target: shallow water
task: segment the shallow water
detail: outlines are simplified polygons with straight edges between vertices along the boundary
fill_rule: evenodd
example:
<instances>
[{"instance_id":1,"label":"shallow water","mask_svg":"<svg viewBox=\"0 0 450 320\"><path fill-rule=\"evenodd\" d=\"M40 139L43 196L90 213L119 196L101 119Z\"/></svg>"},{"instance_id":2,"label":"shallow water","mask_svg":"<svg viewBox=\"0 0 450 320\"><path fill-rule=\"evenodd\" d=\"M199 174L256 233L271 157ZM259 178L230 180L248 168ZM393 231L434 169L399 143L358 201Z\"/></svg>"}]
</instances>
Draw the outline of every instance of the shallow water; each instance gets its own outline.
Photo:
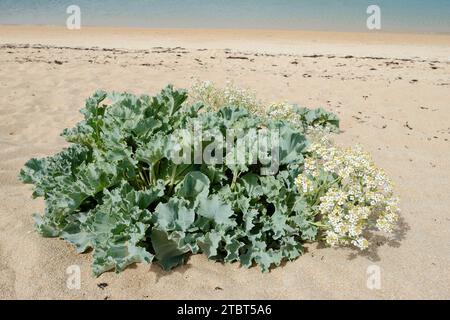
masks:
<instances>
[{"instance_id":1,"label":"shallow water","mask_svg":"<svg viewBox=\"0 0 450 320\"><path fill-rule=\"evenodd\" d=\"M375 1L363 0L223 0L138 0L131 1L111 0L98 1L82 0L0 0L0 24L30 24L65 25L68 15L65 11L69 5L78 5L81 9L81 21L83 25L167 28L244 28L291 29L342 31L368 31L366 21L369 16L366 12L368 5L377 4L381 10L381 31L394 32L450 32L450 0L379 0Z\"/></svg>"}]
</instances>

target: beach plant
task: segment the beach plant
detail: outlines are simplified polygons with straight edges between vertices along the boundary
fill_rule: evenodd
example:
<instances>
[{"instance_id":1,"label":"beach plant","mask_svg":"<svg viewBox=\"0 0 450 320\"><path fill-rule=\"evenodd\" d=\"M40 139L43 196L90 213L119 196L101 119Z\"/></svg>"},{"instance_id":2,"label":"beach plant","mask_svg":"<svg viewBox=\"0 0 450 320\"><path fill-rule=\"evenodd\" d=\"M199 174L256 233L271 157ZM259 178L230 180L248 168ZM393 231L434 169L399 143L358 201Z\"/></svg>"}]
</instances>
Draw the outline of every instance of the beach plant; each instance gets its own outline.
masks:
<instances>
[{"instance_id":1,"label":"beach plant","mask_svg":"<svg viewBox=\"0 0 450 320\"><path fill-rule=\"evenodd\" d=\"M339 132L339 119L336 115L321 108L313 109L302 107L288 103L284 102L272 104L267 108L265 108L265 114L261 115L269 119L278 119L290 122L300 130L308 134L312 131L321 130L324 134L326 133Z\"/></svg>"},{"instance_id":2,"label":"beach plant","mask_svg":"<svg viewBox=\"0 0 450 320\"><path fill-rule=\"evenodd\" d=\"M188 92L192 103L199 102L203 104L207 110L218 110L222 107L228 105L238 106L246 109L265 120L275 119L287 121L298 129L306 133L312 130L326 132L338 132L339 128L339 119L336 115L321 108L311 109L299 106L285 102L273 103L267 106L260 100L256 98L256 93L246 88L242 88L231 82L227 82L224 87L217 86L213 81L201 81L197 80Z\"/></svg>"},{"instance_id":3,"label":"beach plant","mask_svg":"<svg viewBox=\"0 0 450 320\"><path fill-rule=\"evenodd\" d=\"M217 86L213 81L203 81L197 80L191 87L189 91L189 100L194 103L199 102L205 105L205 109L212 110L218 110L227 105L237 106L245 108L252 113L261 116L265 114L265 108L262 102L256 98L256 93L248 89L240 87L232 82L228 81L224 87Z\"/></svg>"},{"instance_id":4,"label":"beach plant","mask_svg":"<svg viewBox=\"0 0 450 320\"><path fill-rule=\"evenodd\" d=\"M296 184L299 190L306 198L309 206L319 218L321 225L321 234L328 245L333 246L351 244L362 250L366 249L370 242L363 236L370 230L377 229L388 233L392 232L397 223L399 210L398 206L399 198L394 195L392 183L382 169L376 167L369 154L359 146L347 148L340 148L333 146L329 138L325 136L317 142L312 143L308 148L309 153L305 158L303 171L296 179Z\"/></svg>"},{"instance_id":5,"label":"beach plant","mask_svg":"<svg viewBox=\"0 0 450 320\"><path fill-rule=\"evenodd\" d=\"M209 259L226 262L239 262L244 268L257 264L264 272L286 260L296 259L304 250L304 243L323 239L331 245L351 243L362 249L366 247L364 233L375 218L375 227L387 231L392 229L396 220L396 203L387 179L364 154L332 147L329 142L318 144L323 139L313 132L336 131L339 124L337 117L321 109L292 108L298 116L292 121L285 117L271 117L257 109L254 100L217 97L210 93L208 100L198 94L187 103L188 93L184 90L176 90L170 85L155 96L97 92L87 100L82 112L85 119L61 134L70 145L54 156L29 160L18 175L23 182L33 184L33 196L45 198L45 213L34 215L38 232L47 237L61 237L74 245L79 253L93 250L92 274L97 275L112 269L118 272L135 262L155 262L167 270L184 263L189 254L204 253ZM234 92L225 97L235 97ZM333 150L331 157L327 150Z\"/></svg>"}]
</instances>

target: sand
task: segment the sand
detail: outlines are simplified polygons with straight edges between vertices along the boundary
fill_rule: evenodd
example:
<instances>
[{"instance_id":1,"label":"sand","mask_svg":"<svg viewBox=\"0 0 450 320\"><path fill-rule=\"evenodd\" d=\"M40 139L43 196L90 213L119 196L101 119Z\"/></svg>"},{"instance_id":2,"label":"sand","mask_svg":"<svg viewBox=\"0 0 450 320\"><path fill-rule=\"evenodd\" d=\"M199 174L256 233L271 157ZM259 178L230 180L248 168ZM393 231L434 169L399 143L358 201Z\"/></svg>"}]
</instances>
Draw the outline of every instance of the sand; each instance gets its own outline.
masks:
<instances>
[{"instance_id":1,"label":"sand","mask_svg":"<svg viewBox=\"0 0 450 320\"><path fill-rule=\"evenodd\" d=\"M281 31L199 30L154 30L90 28L74 31L53 27L0 26L0 299L179 299L183 298L256 299L315 299L320 298L343 299L450 299L450 35L361 34ZM243 269L236 264L226 265L209 261L202 255L192 256L186 265L165 273L157 266L135 265L119 275L111 272L94 279L90 274L91 254L76 254L74 248L62 240L43 238L33 231L32 213L44 211L43 200L31 200L31 187L20 183L17 178L18 172L28 158L50 155L67 145L59 135L63 128L73 126L81 117L78 111L88 96L98 88L137 93L155 93L169 82L179 87L189 87L195 79L211 80L222 86L227 81L252 89L265 101L288 101L311 107L323 106L339 115L343 132L336 140L343 145L362 144L396 183L396 191L401 198L402 217L399 231L393 237L372 239L375 244L368 252L361 253L351 249L331 249L311 244L303 257L263 275L257 268ZM68 289L66 268L77 264L81 271L81 289ZM368 268L374 265L381 269L381 289L367 288Z\"/></svg>"}]
</instances>

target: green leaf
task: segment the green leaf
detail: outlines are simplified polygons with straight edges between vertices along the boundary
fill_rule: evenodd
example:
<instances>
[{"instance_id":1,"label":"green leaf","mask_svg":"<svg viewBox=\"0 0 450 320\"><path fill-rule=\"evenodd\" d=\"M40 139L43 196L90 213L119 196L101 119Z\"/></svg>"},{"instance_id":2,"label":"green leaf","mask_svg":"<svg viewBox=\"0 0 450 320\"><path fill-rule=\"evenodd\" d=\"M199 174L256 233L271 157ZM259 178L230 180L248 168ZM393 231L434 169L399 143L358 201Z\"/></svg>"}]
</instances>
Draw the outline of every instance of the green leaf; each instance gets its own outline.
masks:
<instances>
[{"instance_id":1,"label":"green leaf","mask_svg":"<svg viewBox=\"0 0 450 320\"><path fill-rule=\"evenodd\" d=\"M152 138L146 145L141 147L136 151L135 155L137 160L144 162L152 166L165 157L166 157L169 151L168 147L168 143L169 139L162 134L159 134L152 137Z\"/></svg>"},{"instance_id":2,"label":"green leaf","mask_svg":"<svg viewBox=\"0 0 450 320\"><path fill-rule=\"evenodd\" d=\"M230 205L223 202L216 194L212 196L204 199L200 199L198 208L197 213L201 216L211 220L216 224L226 226L233 226L236 224L229 218L233 215L233 211Z\"/></svg>"},{"instance_id":3,"label":"green leaf","mask_svg":"<svg viewBox=\"0 0 450 320\"><path fill-rule=\"evenodd\" d=\"M153 229L151 236L152 245L155 251L155 256L159 265L165 270L169 270L176 266L184 263L185 256L186 250L181 250L178 244L175 240L171 239L169 235L166 231L157 229Z\"/></svg>"},{"instance_id":4,"label":"green leaf","mask_svg":"<svg viewBox=\"0 0 450 320\"><path fill-rule=\"evenodd\" d=\"M186 208L187 203L181 199L175 198L171 198L168 203L165 204L159 203L155 210L155 213L154 213L156 225L162 230L167 231L172 231L176 230L181 231L187 231L193 223L195 218L194 210Z\"/></svg>"},{"instance_id":5,"label":"green leaf","mask_svg":"<svg viewBox=\"0 0 450 320\"><path fill-rule=\"evenodd\" d=\"M281 252L283 257L291 261L299 257L303 252L303 248L300 242L293 237L284 237L280 249Z\"/></svg>"},{"instance_id":6,"label":"green leaf","mask_svg":"<svg viewBox=\"0 0 450 320\"><path fill-rule=\"evenodd\" d=\"M270 217L271 221L271 227L274 234L273 239L277 240L284 236L293 232L294 230L287 224L288 216L278 211L277 211Z\"/></svg>"},{"instance_id":7,"label":"green leaf","mask_svg":"<svg viewBox=\"0 0 450 320\"><path fill-rule=\"evenodd\" d=\"M225 249L227 253L226 257L224 259L225 262L230 262L239 261L240 249L245 244L241 242L235 237L227 236L225 239Z\"/></svg>"},{"instance_id":8,"label":"green leaf","mask_svg":"<svg viewBox=\"0 0 450 320\"><path fill-rule=\"evenodd\" d=\"M35 227L36 229L42 236L47 237L55 237L59 236L60 232L57 228L53 226L42 218L39 214L34 214L33 217L35 221Z\"/></svg>"},{"instance_id":9,"label":"green leaf","mask_svg":"<svg viewBox=\"0 0 450 320\"><path fill-rule=\"evenodd\" d=\"M209 258L211 258L217 255L218 253L217 249L218 251L219 244L222 239L222 234L218 232L213 230L205 234L205 235L202 239L198 241L199 246L204 254Z\"/></svg>"},{"instance_id":10,"label":"green leaf","mask_svg":"<svg viewBox=\"0 0 450 320\"><path fill-rule=\"evenodd\" d=\"M279 251L275 251L271 249L270 249L266 251L262 251L258 252L255 256L255 260L259 267L261 268L262 272L268 272L271 266L274 265L278 266L281 264L282 258L282 253Z\"/></svg>"},{"instance_id":11,"label":"green leaf","mask_svg":"<svg viewBox=\"0 0 450 320\"><path fill-rule=\"evenodd\" d=\"M61 233L61 238L64 239L72 244L76 247L78 253L83 253L89 248L93 248L95 241L95 233L90 232L82 230L79 223L72 223L67 226Z\"/></svg>"},{"instance_id":12,"label":"green leaf","mask_svg":"<svg viewBox=\"0 0 450 320\"><path fill-rule=\"evenodd\" d=\"M304 135L299 133L292 128L286 125L279 127L280 131L279 144L279 155L281 164L290 164L296 162L303 163L303 153L308 145L307 139Z\"/></svg>"},{"instance_id":13,"label":"green leaf","mask_svg":"<svg viewBox=\"0 0 450 320\"><path fill-rule=\"evenodd\" d=\"M180 187L178 190L178 194L179 196L192 201L201 195L201 197L207 197L209 193L210 182L208 177L202 173L198 171L193 171L186 174L186 175L181 183Z\"/></svg>"},{"instance_id":14,"label":"green leaf","mask_svg":"<svg viewBox=\"0 0 450 320\"><path fill-rule=\"evenodd\" d=\"M136 126L133 130L133 132L136 136L141 137L148 137L157 132L157 129L159 129L162 127L162 123L160 120L151 118L144 118L138 122Z\"/></svg>"},{"instance_id":15,"label":"green leaf","mask_svg":"<svg viewBox=\"0 0 450 320\"><path fill-rule=\"evenodd\" d=\"M240 179L240 183L244 186L243 187L246 191L247 195L252 198L256 198L260 197L263 193L262 187L259 183L259 176L253 173L249 173L245 175Z\"/></svg>"},{"instance_id":16,"label":"green leaf","mask_svg":"<svg viewBox=\"0 0 450 320\"><path fill-rule=\"evenodd\" d=\"M95 249L93 256L94 259L92 268L94 276L98 276L101 274L114 268L116 272L121 272L128 266L134 263L144 262L149 263L153 260L153 256L143 248L137 247L131 244L121 244L119 245L112 245L106 248L99 247Z\"/></svg>"}]
</instances>

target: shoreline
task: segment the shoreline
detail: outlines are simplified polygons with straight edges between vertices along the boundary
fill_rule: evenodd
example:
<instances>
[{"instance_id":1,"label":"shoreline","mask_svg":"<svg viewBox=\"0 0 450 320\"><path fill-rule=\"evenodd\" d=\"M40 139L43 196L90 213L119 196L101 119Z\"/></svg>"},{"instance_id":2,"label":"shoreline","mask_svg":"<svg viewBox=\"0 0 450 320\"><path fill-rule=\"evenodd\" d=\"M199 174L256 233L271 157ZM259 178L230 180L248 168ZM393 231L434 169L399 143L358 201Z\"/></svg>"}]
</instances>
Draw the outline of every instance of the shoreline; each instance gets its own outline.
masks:
<instances>
[{"instance_id":1,"label":"shoreline","mask_svg":"<svg viewBox=\"0 0 450 320\"><path fill-rule=\"evenodd\" d=\"M92 47L126 49L149 49L155 47L183 47L191 49L225 49L240 51L279 54L329 54L363 56L376 56L398 58L420 58L450 61L450 34L425 34L333 32L285 30L233 29L157 29L135 28L99 27L84 27L80 30L69 30L63 27L53 26L0 25L0 44L15 44L46 45L70 47Z\"/></svg>"},{"instance_id":2,"label":"shoreline","mask_svg":"<svg viewBox=\"0 0 450 320\"><path fill-rule=\"evenodd\" d=\"M152 27L122 26L102 25L87 25L81 28L96 29L113 29L136 30L147 30L151 31L158 30L165 30L169 31L176 30L203 31L236 31L277 32L283 33L284 32L311 33L324 33L347 34L367 34L390 35L399 35L440 36L450 36L450 31L448 32L440 31L442 32L425 31L421 32L413 31L385 31L381 30L377 31L352 31L348 30L336 31L321 29L310 29L278 28L274 29L264 28L230 28L226 27L210 28L188 27L183 28L173 27L162 27L158 28ZM37 24L3 23L5 24L0 23L0 27L26 27L31 28L35 27L42 28L61 28L65 29L64 25L48 24Z\"/></svg>"}]
</instances>

